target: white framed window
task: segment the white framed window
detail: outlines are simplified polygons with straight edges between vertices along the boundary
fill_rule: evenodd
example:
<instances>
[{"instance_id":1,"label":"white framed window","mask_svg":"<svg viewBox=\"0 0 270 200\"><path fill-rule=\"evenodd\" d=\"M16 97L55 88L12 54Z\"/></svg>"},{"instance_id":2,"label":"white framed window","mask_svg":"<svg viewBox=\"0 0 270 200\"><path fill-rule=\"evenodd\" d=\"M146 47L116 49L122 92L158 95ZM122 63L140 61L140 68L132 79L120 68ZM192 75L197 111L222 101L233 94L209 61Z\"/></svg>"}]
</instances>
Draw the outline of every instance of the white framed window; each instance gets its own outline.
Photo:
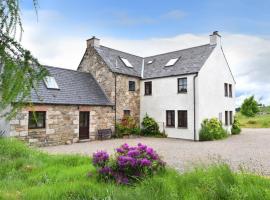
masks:
<instances>
[{"instance_id":1,"label":"white framed window","mask_svg":"<svg viewBox=\"0 0 270 200\"><path fill-rule=\"evenodd\" d=\"M59 87L54 77L50 76L46 76L44 79L45 84L48 89L59 89Z\"/></svg>"},{"instance_id":2,"label":"white framed window","mask_svg":"<svg viewBox=\"0 0 270 200\"><path fill-rule=\"evenodd\" d=\"M170 59L165 66L166 66L166 67L175 65L175 63L180 59L178 58L172 58L174 59Z\"/></svg>"},{"instance_id":3,"label":"white framed window","mask_svg":"<svg viewBox=\"0 0 270 200\"><path fill-rule=\"evenodd\" d=\"M124 64L128 67L133 68L132 64L130 63L128 59L120 57L120 58Z\"/></svg>"}]
</instances>

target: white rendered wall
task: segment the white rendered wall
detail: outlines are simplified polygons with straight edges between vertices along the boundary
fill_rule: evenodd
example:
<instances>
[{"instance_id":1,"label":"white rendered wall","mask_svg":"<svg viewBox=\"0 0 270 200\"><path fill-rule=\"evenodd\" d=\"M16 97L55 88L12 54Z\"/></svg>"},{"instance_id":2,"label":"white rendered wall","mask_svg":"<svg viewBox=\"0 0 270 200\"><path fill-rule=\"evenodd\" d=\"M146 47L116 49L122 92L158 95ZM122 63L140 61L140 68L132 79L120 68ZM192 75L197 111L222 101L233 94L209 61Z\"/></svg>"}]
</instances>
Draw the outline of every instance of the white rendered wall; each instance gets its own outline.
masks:
<instances>
[{"instance_id":1,"label":"white rendered wall","mask_svg":"<svg viewBox=\"0 0 270 200\"><path fill-rule=\"evenodd\" d=\"M179 76L163 78L151 79L141 81L141 88L140 93L141 99L140 110L141 108L140 116L140 120L142 120L146 113L151 117L152 117L158 122L161 132L164 128L168 137L175 138L190 139L194 139L194 110L193 97L193 75L186 76ZM177 110L188 110L188 128L178 128L178 116ZM166 110L175 110L175 128L166 127ZM187 93L177 93L177 78L183 78L187 76ZM144 82L148 81L152 81L152 96L144 96Z\"/></svg>"},{"instance_id":2,"label":"white rendered wall","mask_svg":"<svg viewBox=\"0 0 270 200\"><path fill-rule=\"evenodd\" d=\"M235 112L235 82L226 61L221 49L220 45L218 44L204 65L201 69L198 75L197 81L198 87L197 85L198 91L197 89L198 94L196 99L198 104L197 108L198 113L196 126L197 132L197 139L198 137L198 130L199 132L201 122L206 118L210 118L214 117L219 118L219 113L222 113L222 119L223 125L225 124L225 111L233 111L233 115ZM232 92L233 98L225 97L224 92L224 83L232 84ZM224 126L227 130L230 131L230 126Z\"/></svg>"}]
</instances>

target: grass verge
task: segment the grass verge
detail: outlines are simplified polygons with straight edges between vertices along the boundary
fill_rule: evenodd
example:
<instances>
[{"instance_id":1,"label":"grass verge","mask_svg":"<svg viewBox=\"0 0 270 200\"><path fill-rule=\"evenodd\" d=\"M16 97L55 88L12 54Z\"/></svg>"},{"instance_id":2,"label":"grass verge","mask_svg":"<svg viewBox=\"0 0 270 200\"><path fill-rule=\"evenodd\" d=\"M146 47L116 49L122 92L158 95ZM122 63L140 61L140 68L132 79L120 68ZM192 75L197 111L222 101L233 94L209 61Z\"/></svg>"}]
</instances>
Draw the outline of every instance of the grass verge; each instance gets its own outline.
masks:
<instances>
[{"instance_id":1,"label":"grass verge","mask_svg":"<svg viewBox=\"0 0 270 200\"><path fill-rule=\"evenodd\" d=\"M43 200L52 199L115 199L119 200L138 199L156 200L163 199L245 199L270 199L270 180L266 178L250 174L232 172L228 166L224 164L214 166L207 168L198 168L190 172L180 174L174 170L170 169L151 178L145 180L133 187L115 185L111 183L98 182L95 171L88 157L80 156L56 155L58 156L49 155L29 148L19 141L12 139L0 139L0 199L26 199L28 200L35 199ZM86 176L90 171L94 176Z\"/></svg>"},{"instance_id":2,"label":"grass verge","mask_svg":"<svg viewBox=\"0 0 270 200\"><path fill-rule=\"evenodd\" d=\"M242 113L237 113L237 116L239 120L240 124L242 128L270 128L270 114L258 115L257 115L254 117L247 117L241 114Z\"/></svg>"}]
</instances>

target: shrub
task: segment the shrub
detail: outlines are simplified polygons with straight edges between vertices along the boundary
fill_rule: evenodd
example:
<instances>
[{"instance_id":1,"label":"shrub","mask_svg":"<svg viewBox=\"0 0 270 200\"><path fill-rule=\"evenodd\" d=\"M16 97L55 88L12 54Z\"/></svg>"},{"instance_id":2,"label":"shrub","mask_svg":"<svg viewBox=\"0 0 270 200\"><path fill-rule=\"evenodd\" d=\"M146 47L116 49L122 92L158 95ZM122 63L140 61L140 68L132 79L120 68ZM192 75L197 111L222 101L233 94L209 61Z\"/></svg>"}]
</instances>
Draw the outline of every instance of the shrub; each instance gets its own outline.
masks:
<instances>
[{"instance_id":1,"label":"shrub","mask_svg":"<svg viewBox=\"0 0 270 200\"><path fill-rule=\"evenodd\" d=\"M234 121L231 129L231 134L236 135L236 134L240 134L241 130L240 124L238 119L235 115L234 117Z\"/></svg>"},{"instance_id":2,"label":"shrub","mask_svg":"<svg viewBox=\"0 0 270 200\"><path fill-rule=\"evenodd\" d=\"M93 154L93 163L97 168L99 176L102 180L109 181L113 181L119 184L131 184L137 181L153 175L157 172L165 168L165 163L161 159L157 153L151 148L140 143L134 147L130 147L126 144L123 145L116 149L116 152L114 156L110 158L106 152L102 151Z\"/></svg>"},{"instance_id":3,"label":"shrub","mask_svg":"<svg viewBox=\"0 0 270 200\"><path fill-rule=\"evenodd\" d=\"M220 139L227 137L227 133L226 130L223 129L222 124L217 118L213 118L211 119L206 119L202 122L201 127L201 129L199 133L200 135L200 140L203 141L217 140Z\"/></svg>"},{"instance_id":4,"label":"shrub","mask_svg":"<svg viewBox=\"0 0 270 200\"><path fill-rule=\"evenodd\" d=\"M141 131L139 127L137 125L135 119L130 116L124 116L120 123L117 123L116 126L116 137L122 138L121 137L124 135L128 135L132 134L139 135Z\"/></svg>"},{"instance_id":5,"label":"shrub","mask_svg":"<svg viewBox=\"0 0 270 200\"><path fill-rule=\"evenodd\" d=\"M157 135L161 135L160 130L159 132L159 127L157 123L154 119L150 117L146 114L144 118L143 117L142 126L142 134L147 136L152 135L150 136Z\"/></svg>"},{"instance_id":6,"label":"shrub","mask_svg":"<svg viewBox=\"0 0 270 200\"><path fill-rule=\"evenodd\" d=\"M258 103L254 98L254 96L252 96L250 97L245 99L241 107L241 110L240 110L242 114L248 117L254 117L259 111Z\"/></svg>"}]
</instances>

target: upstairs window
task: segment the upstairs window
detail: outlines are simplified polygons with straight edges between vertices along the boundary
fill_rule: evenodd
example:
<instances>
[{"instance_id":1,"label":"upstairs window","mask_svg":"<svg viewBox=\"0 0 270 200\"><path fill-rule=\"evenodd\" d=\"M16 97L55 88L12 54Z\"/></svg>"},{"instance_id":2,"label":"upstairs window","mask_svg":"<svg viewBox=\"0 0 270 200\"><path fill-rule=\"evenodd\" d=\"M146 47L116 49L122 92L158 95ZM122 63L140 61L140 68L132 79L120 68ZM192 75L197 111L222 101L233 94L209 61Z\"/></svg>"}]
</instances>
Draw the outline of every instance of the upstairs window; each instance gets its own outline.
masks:
<instances>
[{"instance_id":1,"label":"upstairs window","mask_svg":"<svg viewBox=\"0 0 270 200\"><path fill-rule=\"evenodd\" d=\"M226 82L224 85L224 93L225 97L228 97L228 84Z\"/></svg>"},{"instance_id":2,"label":"upstairs window","mask_svg":"<svg viewBox=\"0 0 270 200\"><path fill-rule=\"evenodd\" d=\"M180 58L172 58L174 59L170 59L165 66L166 67L175 65L175 64L178 60Z\"/></svg>"},{"instance_id":3,"label":"upstairs window","mask_svg":"<svg viewBox=\"0 0 270 200\"><path fill-rule=\"evenodd\" d=\"M44 111L38 111L36 112L29 112L28 128L30 129L34 129L45 128L46 120L46 112Z\"/></svg>"},{"instance_id":4,"label":"upstairs window","mask_svg":"<svg viewBox=\"0 0 270 200\"><path fill-rule=\"evenodd\" d=\"M178 93L186 93L187 91L187 78L178 78Z\"/></svg>"},{"instance_id":5,"label":"upstairs window","mask_svg":"<svg viewBox=\"0 0 270 200\"><path fill-rule=\"evenodd\" d=\"M229 84L229 97L232 97L232 84Z\"/></svg>"},{"instance_id":6,"label":"upstairs window","mask_svg":"<svg viewBox=\"0 0 270 200\"><path fill-rule=\"evenodd\" d=\"M135 81L129 81L129 91L135 91Z\"/></svg>"},{"instance_id":7,"label":"upstairs window","mask_svg":"<svg viewBox=\"0 0 270 200\"><path fill-rule=\"evenodd\" d=\"M120 58L125 65L126 66L132 68L133 68L132 64L130 63L128 59L120 57Z\"/></svg>"},{"instance_id":8,"label":"upstairs window","mask_svg":"<svg viewBox=\"0 0 270 200\"><path fill-rule=\"evenodd\" d=\"M59 87L54 77L50 76L46 76L44 79L45 84L48 89L59 89Z\"/></svg>"},{"instance_id":9,"label":"upstairs window","mask_svg":"<svg viewBox=\"0 0 270 200\"><path fill-rule=\"evenodd\" d=\"M143 83L145 84L145 95L152 95L152 82L151 81Z\"/></svg>"},{"instance_id":10,"label":"upstairs window","mask_svg":"<svg viewBox=\"0 0 270 200\"><path fill-rule=\"evenodd\" d=\"M187 111L185 110L179 110L178 113L178 127L181 128L186 128L188 127L187 118Z\"/></svg>"},{"instance_id":11,"label":"upstairs window","mask_svg":"<svg viewBox=\"0 0 270 200\"><path fill-rule=\"evenodd\" d=\"M173 110L167 110L166 113L166 126L169 127L175 127L175 111Z\"/></svg>"}]
</instances>

